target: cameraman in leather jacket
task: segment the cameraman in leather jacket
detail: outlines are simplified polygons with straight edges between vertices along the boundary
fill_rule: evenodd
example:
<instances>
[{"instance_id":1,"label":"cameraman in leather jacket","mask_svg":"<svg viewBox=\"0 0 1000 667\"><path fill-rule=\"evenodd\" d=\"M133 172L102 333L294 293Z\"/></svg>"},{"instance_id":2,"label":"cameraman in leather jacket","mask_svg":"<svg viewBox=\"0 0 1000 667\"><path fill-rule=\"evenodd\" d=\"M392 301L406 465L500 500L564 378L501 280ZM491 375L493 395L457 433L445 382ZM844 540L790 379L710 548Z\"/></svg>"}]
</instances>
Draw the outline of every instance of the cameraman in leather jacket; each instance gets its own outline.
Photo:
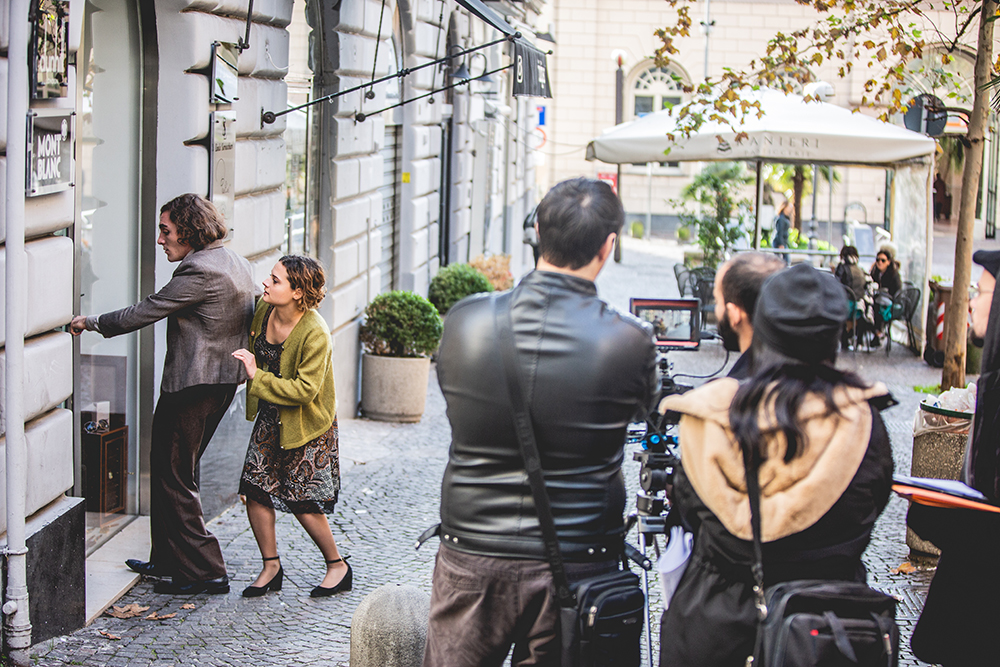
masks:
<instances>
[{"instance_id":1,"label":"cameraman in leather jacket","mask_svg":"<svg viewBox=\"0 0 1000 667\"><path fill-rule=\"evenodd\" d=\"M631 315L616 311L598 298L594 281L612 251L624 217L621 205L609 185L582 177L556 185L538 206L537 222L540 256L536 270L526 275L512 292L511 319L523 387L530 412L560 546L570 582L616 569L623 547L625 488L621 470L626 424L648 409L657 385L655 348L651 330ZM440 535L424 665L501 665L513 644L512 664L555 665L559 663L558 602L516 433L496 329L495 294L469 296L450 309L438 355L437 369L453 437L442 487Z\"/></svg>"}]
</instances>

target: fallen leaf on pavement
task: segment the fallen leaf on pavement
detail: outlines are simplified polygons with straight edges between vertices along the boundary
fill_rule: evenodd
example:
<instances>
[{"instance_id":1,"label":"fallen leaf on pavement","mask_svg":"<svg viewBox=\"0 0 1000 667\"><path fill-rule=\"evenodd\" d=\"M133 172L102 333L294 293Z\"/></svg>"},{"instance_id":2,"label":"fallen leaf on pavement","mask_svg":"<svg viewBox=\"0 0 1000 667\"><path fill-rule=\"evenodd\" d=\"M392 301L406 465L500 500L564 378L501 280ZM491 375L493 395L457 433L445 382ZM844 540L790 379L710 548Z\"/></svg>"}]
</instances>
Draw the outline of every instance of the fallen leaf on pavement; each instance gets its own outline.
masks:
<instances>
[{"instance_id":1,"label":"fallen leaf on pavement","mask_svg":"<svg viewBox=\"0 0 1000 667\"><path fill-rule=\"evenodd\" d=\"M120 640L121 638L120 636L112 634L106 631L102 630L99 633L99 634L109 639L114 640Z\"/></svg>"},{"instance_id":2,"label":"fallen leaf on pavement","mask_svg":"<svg viewBox=\"0 0 1000 667\"><path fill-rule=\"evenodd\" d=\"M889 571L892 574L909 574L915 572L918 568L909 562L903 562L898 566Z\"/></svg>"},{"instance_id":3,"label":"fallen leaf on pavement","mask_svg":"<svg viewBox=\"0 0 1000 667\"><path fill-rule=\"evenodd\" d=\"M181 605L181 609L195 609L196 605L192 603L186 603L188 604Z\"/></svg>"},{"instance_id":4,"label":"fallen leaf on pavement","mask_svg":"<svg viewBox=\"0 0 1000 667\"><path fill-rule=\"evenodd\" d=\"M129 605L119 606L115 606L111 609L106 610L106 614L113 617L123 619L131 618L140 615L150 608L147 606L140 606L134 603Z\"/></svg>"},{"instance_id":5,"label":"fallen leaf on pavement","mask_svg":"<svg viewBox=\"0 0 1000 667\"><path fill-rule=\"evenodd\" d=\"M157 612L153 612L153 613L145 617L145 620L163 620L175 617L177 613L173 613L162 615L158 615Z\"/></svg>"}]
</instances>

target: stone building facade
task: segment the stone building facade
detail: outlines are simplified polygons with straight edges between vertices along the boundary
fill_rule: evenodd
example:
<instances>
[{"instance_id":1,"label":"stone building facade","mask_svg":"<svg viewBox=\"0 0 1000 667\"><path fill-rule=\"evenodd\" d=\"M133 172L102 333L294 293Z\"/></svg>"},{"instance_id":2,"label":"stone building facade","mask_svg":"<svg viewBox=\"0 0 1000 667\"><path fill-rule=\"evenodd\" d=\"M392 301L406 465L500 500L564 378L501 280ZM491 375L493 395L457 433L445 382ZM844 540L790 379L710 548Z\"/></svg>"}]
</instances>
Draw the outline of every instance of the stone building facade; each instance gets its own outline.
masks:
<instances>
[{"instance_id":1,"label":"stone building facade","mask_svg":"<svg viewBox=\"0 0 1000 667\"><path fill-rule=\"evenodd\" d=\"M262 115L347 89L495 39L501 34L451 0L255 1L249 23L246 0L42 0L65 21L65 66L61 89L29 102L30 114L54 108L69 111L75 160L71 181L46 193L28 193L24 203L27 325L24 358L28 579L34 642L77 628L85 621L85 557L137 515L148 513L148 449L165 348L165 323L110 340L90 333L74 340L65 329L75 313L96 314L130 305L167 283L174 269L155 245L159 206L185 191L211 195L227 213L230 248L248 258L258 280L287 252L304 252L321 258L328 270L328 295L320 308L333 333L340 419L356 417L359 359L358 324L367 301L390 288L425 292L439 267L487 253L510 253L515 276L526 270L530 255L521 244L521 222L535 202L535 171L522 136L533 128L533 101L512 97L507 71L489 85L477 81L406 104L399 104L448 85L462 61L476 74L510 63L508 43L369 87L373 95L358 91L264 123ZM249 430L240 393L211 446L232 452L244 451ZM8 92L10 30L29 17L12 15L13 0L0 0L0 90ZM535 3L494 2L490 4L532 40ZM0 196L5 191L8 165L25 147L7 144L9 104L0 104ZM225 489L202 489L204 495L234 501L239 467ZM0 531L8 516L0 492ZM0 242L6 228L0 207Z\"/></svg>"}]
</instances>

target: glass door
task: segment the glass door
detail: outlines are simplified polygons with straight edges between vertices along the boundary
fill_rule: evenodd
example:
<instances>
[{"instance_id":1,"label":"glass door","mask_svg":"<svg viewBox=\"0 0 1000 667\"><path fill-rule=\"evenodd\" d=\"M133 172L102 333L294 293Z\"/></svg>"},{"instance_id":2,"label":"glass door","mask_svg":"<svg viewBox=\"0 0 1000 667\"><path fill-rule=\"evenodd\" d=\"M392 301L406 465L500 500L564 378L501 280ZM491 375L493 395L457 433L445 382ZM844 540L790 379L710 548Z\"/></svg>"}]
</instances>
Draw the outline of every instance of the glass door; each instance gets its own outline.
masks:
<instances>
[{"instance_id":1,"label":"glass door","mask_svg":"<svg viewBox=\"0 0 1000 667\"><path fill-rule=\"evenodd\" d=\"M80 285L80 313L99 314L134 304L139 297L139 225L156 222L139 220L141 73L141 47L137 9L131 0L86 0L79 63L78 138L80 202L77 238ZM138 333L106 339L95 333L81 335L75 410L78 421L80 450L76 489L86 500L88 553L121 528L138 509Z\"/></svg>"}]
</instances>

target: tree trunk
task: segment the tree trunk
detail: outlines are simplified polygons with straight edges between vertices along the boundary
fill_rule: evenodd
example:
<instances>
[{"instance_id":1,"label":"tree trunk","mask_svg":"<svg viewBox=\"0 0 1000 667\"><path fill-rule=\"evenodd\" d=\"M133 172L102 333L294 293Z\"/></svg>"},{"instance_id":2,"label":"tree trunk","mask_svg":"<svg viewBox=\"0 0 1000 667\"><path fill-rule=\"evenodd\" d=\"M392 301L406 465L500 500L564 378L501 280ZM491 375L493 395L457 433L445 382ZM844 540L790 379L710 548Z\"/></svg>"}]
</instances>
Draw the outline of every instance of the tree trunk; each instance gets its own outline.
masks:
<instances>
[{"instance_id":1,"label":"tree trunk","mask_svg":"<svg viewBox=\"0 0 1000 667\"><path fill-rule=\"evenodd\" d=\"M792 219L792 226L801 232L802 224L801 208L805 178L804 171L802 166L795 166L793 174L793 203L794 207Z\"/></svg>"},{"instance_id":2,"label":"tree trunk","mask_svg":"<svg viewBox=\"0 0 1000 667\"><path fill-rule=\"evenodd\" d=\"M971 260L976 200L982 173L985 131L990 90L983 90L990 78L994 25L993 19L997 8L996 0L983 0L974 78L974 100L967 136L969 143L965 153L954 261L954 280L951 298L946 307L944 326L945 357L941 385L942 390L965 386L965 367L968 309L968 290L971 280Z\"/></svg>"}]
</instances>

